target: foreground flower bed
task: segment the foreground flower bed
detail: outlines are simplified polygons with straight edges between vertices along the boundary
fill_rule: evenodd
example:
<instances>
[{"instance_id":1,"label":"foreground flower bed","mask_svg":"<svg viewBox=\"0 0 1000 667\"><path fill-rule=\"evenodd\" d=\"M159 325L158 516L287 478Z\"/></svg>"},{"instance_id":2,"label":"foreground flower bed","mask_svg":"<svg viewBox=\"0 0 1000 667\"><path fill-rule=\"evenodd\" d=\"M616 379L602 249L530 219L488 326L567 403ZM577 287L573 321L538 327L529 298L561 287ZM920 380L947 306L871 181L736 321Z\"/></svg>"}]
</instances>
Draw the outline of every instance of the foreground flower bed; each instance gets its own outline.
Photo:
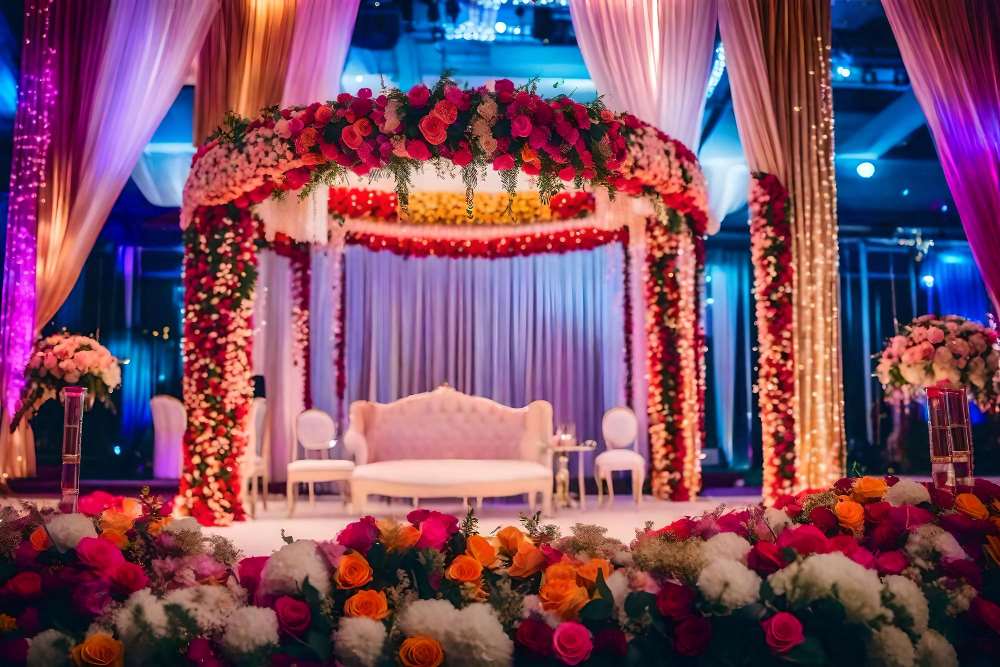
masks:
<instances>
[{"instance_id":1,"label":"foreground flower bed","mask_svg":"<svg viewBox=\"0 0 1000 667\"><path fill-rule=\"evenodd\" d=\"M425 510L414 510L403 523L364 516L328 541L293 540L270 556L241 558L226 539L205 536L193 519L171 520L158 501L146 495L137 501L98 494L81 499L81 514L63 515L5 510L0 529L0 663L14 665L401 665L408 667L495 665L780 665L990 665L1000 646L1000 486L984 482L956 494L893 478L842 479L833 489L782 497L775 506L717 512L640 530L630 545L608 538L600 527L577 525L567 537L531 518L487 536L479 533L475 516L460 518Z\"/></svg>"}]
</instances>

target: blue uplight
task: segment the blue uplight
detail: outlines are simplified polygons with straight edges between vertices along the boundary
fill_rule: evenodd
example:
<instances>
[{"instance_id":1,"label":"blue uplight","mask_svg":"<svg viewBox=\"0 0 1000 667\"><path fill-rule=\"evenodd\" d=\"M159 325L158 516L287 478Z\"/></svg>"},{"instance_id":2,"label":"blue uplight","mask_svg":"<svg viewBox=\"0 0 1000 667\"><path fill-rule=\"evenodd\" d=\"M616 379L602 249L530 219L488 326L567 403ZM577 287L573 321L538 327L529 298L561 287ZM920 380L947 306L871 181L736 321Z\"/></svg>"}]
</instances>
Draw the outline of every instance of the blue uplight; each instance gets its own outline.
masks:
<instances>
[{"instance_id":1,"label":"blue uplight","mask_svg":"<svg viewBox=\"0 0 1000 667\"><path fill-rule=\"evenodd\" d=\"M867 179L870 178L875 174L875 165L871 162L865 161L858 164L856 168L856 171L859 177Z\"/></svg>"},{"instance_id":2,"label":"blue uplight","mask_svg":"<svg viewBox=\"0 0 1000 667\"><path fill-rule=\"evenodd\" d=\"M116 455L120 455L122 450L120 446L118 445L114 445L113 448L113 453Z\"/></svg>"},{"instance_id":3,"label":"blue uplight","mask_svg":"<svg viewBox=\"0 0 1000 667\"><path fill-rule=\"evenodd\" d=\"M836 69L836 73L842 78L846 79L850 77L852 73L851 68L844 66L838 66Z\"/></svg>"},{"instance_id":4,"label":"blue uplight","mask_svg":"<svg viewBox=\"0 0 1000 667\"><path fill-rule=\"evenodd\" d=\"M933 275L929 274L924 274L921 278L921 282L925 287L929 288L933 288L935 283L935 279Z\"/></svg>"}]
</instances>

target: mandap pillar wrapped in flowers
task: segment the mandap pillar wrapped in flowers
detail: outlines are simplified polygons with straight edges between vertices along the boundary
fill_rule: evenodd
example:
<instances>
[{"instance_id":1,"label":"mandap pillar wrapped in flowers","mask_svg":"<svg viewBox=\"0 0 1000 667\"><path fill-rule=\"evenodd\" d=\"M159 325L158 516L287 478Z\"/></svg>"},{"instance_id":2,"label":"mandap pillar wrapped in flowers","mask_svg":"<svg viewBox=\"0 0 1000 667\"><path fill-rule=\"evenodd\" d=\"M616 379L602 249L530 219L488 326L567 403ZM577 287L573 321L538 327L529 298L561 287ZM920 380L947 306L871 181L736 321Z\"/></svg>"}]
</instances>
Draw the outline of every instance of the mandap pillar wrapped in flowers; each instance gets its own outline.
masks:
<instances>
[{"instance_id":1,"label":"mandap pillar wrapped in flowers","mask_svg":"<svg viewBox=\"0 0 1000 667\"><path fill-rule=\"evenodd\" d=\"M467 212L472 217L476 187L493 171L507 195L515 198L519 172L531 178L544 205L567 191L607 191L609 198L627 196L648 202L647 209L616 217L611 207L598 228L562 223L550 230L503 233L483 244L483 248L530 246L537 251L557 252L641 235L645 261L639 272L645 289L630 292L645 300L626 299L627 310L644 309L644 332L627 331L626 341L646 340L645 368L630 368L632 379L649 378L644 406L634 401L648 416L652 486L658 496L679 499L693 498L700 486L700 451L703 439L704 347L699 286L704 262L704 232L707 219L705 183L694 155L685 146L628 114L611 112L599 100L584 106L564 96L544 98L532 87L517 88L506 79L494 87L465 90L442 78L432 89L419 84L406 93L391 88L376 98L369 90L306 106L265 110L253 120L232 116L197 151L184 193L185 285L184 399L189 415L178 507L207 525L242 519L238 462L247 442L247 417L252 391L252 319L257 249L277 244L294 258L303 252L295 243L318 241L315 216L297 216L310 222L301 231L269 220L264 202L296 200L314 208L318 189L359 177L392 181L401 215L406 215L412 185L423 163L431 161L442 178L451 175L463 179ZM403 255L427 247L427 239L409 232L413 225L396 225L393 234L334 222L328 226L326 248L337 254L343 242L393 245ZM304 392L331 391L343 396L343 325L338 323L332 388L307 387ZM308 333L296 336L297 345L308 345ZM296 270L308 271L308 261L300 261ZM475 254L461 249L456 256Z\"/></svg>"}]
</instances>

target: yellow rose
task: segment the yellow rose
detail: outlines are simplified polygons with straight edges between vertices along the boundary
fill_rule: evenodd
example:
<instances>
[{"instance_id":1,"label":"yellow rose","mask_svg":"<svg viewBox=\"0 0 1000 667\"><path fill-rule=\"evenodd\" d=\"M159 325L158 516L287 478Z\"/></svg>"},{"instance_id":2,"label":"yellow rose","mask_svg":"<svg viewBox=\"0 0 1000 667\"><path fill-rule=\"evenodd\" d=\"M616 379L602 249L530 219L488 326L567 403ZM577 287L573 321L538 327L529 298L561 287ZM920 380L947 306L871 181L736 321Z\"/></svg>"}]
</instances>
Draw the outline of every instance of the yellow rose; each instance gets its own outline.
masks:
<instances>
[{"instance_id":1,"label":"yellow rose","mask_svg":"<svg viewBox=\"0 0 1000 667\"><path fill-rule=\"evenodd\" d=\"M513 556L518 550L519 546L525 539L524 533L514 526L507 526L499 531L496 536L500 544L501 552L508 556Z\"/></svg>"},{"instance_id":2,"label":"yellow rose","mask_svg":"<svg viewBox=\"0 0 1000 667\"><path fill-rule=\"evenodd\" d=\"M868 476L864 476L856 481L853 488L853 494L854 500L861 502L872 501L878 501L882 499L886 493L888 486L884 479L880 477Z\"/></svg>"},{"instance_id":3,"label":"yellow rose","mask_svg":"<svg viewBox=\"0 0 1000 667\"><path fill-rule=\"evenodd\" d=\"M566 579L557 579L550 581L546 581L540 589L539 596L543 609L556 613L565 620L575 618L590 599L586 589L574 581Z\"/></svg>"},{"instance_id":4,"label":"yellow rose","mask_svg":"<svg viewBox=\"0 0 1000 667\"><path fill-rule=\"evenodd\" d=\"M404 667L439 667L444 661L444 652L439 642L428 636L415 636L405 639L398 652L400 664Z\"/></svg>"},{"instance_id":5,"label":"yellow rose","mask_svg":"<svg viewBox=\"0 0 1000 667\"><path fill-rule=\"evenodd\" d=\"M357 592L345 601L344 608L344 615L350 617L365 617L379 621L385 619L389 614L387 599L384 592L372 590L363 590Z\"/></svg>"},{"instance_id":6,"label":"yellow rose","mask_svg":"<svg viewBox=\"0 0 1000 667\"><path fill-rule=\"evenodd\" d=\"M467 538L467 545L466 553L474 558L485 567L490 567L497 559L497 549L491 544L489 540L479 535L474 534Z\"/></svg>"},{"instance_id":7,"label":"yellow rose","mask_svg":"<svg viewBox=\"0 0 1000 667\"><path fill-rule=\"evenodd\" d=\"M850 500L841 500L834 505L834 513L839 521L840 526L857 534L863 530L865 517L864 508L857 502Z\"/></svg>"},{"instance_id":8,"label":"yellow rose","mask_svg":"<svg viewBox=\"0 0 1000 667\"><path fill-rule=\"evenodd\" d=\"M335 577L336 582L338 587L342 589L358 588L367 584L372 580L373 573L372 569L366 559L359 553L353 552L344 555L340 560Z\"/></svg>"},{"instance_id":9,"label":"yellow rose","mask_svg":"<svg viewBox=\"0 0 1000 667\"><path fill-rule=\"evenodd\" d=\"M446 577L454 581L465 583L478 581L482 573L482 564L474 557L463 554L456 556L446 571Z\"/></svg>"},{"instance_id":10,"label":"yellow rose","mask_svg":"<svg viewBox=\"0 0 1000 667\"><path fill-rule=\"evenodd\" d=\"M969 517L975 519L983 520L989 518L989 512L985 505L973 493L960 493L955 498L954 506L956 510Z\"/></svg>"},{"instance_id":11,"label":"yellow rose","mask_svg":"<svg viewBox=\"0 0 1000 667\"><path fill-rule=\"evenodd\" d=\"M124 667L124 653L123 644L106 633L99 632L92 635L83 642L72 648L70 655L76 667Z\"/></svg>"},{"instance_id":12,"label":"yellow rose","mask_svg":"<svg viewBox=\"0 0 1000 667\"><path fill-rule=\"evenodd\" d=\"M577 570L577 576L588 588L592 589L596 584L598 571L602 571L605 582L611 574L613 568L608 560L595 558L580 566Z\"/></svg>"},{"instance_id":13,"label":"yellow rose","mask_svg":"<svg viewBox=\"0 0 1000 667\"><path fill-rule=\"evenodd\" d=\"M533 575L542 569L546 561L544 553L536 547L529 540L524 540L518 548L513 557L511 565L508 569L508 574L513 577L525 578Z\"/></svg>"}]
</instances>

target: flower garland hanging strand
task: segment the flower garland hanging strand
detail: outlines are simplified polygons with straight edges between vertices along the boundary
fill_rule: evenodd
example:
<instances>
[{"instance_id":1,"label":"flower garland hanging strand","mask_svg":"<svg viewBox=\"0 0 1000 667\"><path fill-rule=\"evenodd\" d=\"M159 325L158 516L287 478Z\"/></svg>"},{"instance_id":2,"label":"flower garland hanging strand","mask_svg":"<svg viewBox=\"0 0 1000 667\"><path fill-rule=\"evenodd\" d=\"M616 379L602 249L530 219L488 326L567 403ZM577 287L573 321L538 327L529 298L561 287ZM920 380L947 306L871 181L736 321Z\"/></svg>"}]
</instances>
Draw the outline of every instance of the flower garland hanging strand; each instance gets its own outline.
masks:
<instances>
[{"instance_id":1,"label":"flower garland hanging strand","mask_svg":"<svg viewBox=\"0 0 1000 667\"><path fill-rule=\"evenodd\" d=\"M302 369L303 388L302 392L303 404L307 409L312 407L310 321L311 249L309 244L295 241L286 235L279 232L268 246L278 255L289 259L292 277L292 314L294 339L293 364Z\"/></svg>"},{"instance_id":2,"label":"flower garland hanging strand","mask_svg":"<svg viewBox=\"0 0 1000 667\"><path fill-rule=\"evenodd\" d=\"M796 472L795 447L795 427L793 407L795 377L793 339L793 264L791 254L791 204L788 191L776 176L759 172L753 176L749 201L752 262L754 270L755 311L759 348L757 381L756 385L762 429L763 465L763 494L766 501L772 502L778 497L795 492Z\"/></svg>"}]
</instances>

